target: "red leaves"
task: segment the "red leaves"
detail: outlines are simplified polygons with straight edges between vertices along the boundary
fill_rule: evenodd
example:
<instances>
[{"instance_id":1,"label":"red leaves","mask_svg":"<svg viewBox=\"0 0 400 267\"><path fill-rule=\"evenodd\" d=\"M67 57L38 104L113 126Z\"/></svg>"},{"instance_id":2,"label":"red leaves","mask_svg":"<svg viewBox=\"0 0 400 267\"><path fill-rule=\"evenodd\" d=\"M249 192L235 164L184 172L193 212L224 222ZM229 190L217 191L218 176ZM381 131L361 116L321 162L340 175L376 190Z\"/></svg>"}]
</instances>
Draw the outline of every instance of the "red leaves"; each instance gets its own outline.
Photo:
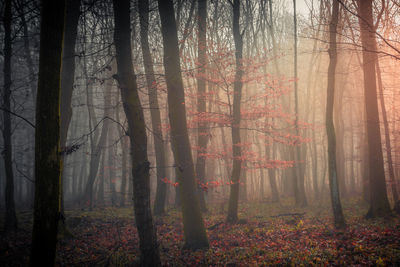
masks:
<instances>
[{"instance_id":1,"label":"red leaves","mask_svg":"<svg viewBox=\"0 0 400 267\"><path fill-rule=\"evenodd\" d=\"M330 227L332 218L321 216L315 217L310 209L302 220L288 217L269 217L280 212L276 206L252 203L240 209L239 216L248 219L241 224L226 224L224 213L216 213L216 208L210 205L210 212L205 217L205 224L208 230L210 249L194 252L182 249L183 241L183 229L180 212L171 210L165 217L155 219L163 266L224 266L234 263L239 266L303 265L308 266L351 266L355 265L370 266L397 266L400 261L400 221L398 217L391 218L390 221L366 221L360 218L361 214L357 206L345 211L348 215L357 211L357 217L349 217L347 231L336 231ZM74 238L59 240L56 266L85 266L104 265L108 262L112 265L128 265L135 261L139 254L139 247L137 231L134 222L132 206L128 208L96 209L90 212L78 210L68 211L67 219ZM23 228L17 236L0 237L0 266L23 266L27 264L29 252L30 236L31 231ZM23 221L30 221L31 214L21 213ZM210 187L214 184L223 185L222 181L215 181L204 184ZM77 223L72 223L72 218L77 219ZM21 227L27 227L26 223Z\"/></svg>"},{"instance_id":2,"label":"red leaves","mask_svg":"<svg viewBox=\"0 0 400 267\"><path fill-rule=\"evenodd\" d=\"M171 185L175 187L176 187L180 184L177 182L175 182L175 183L167 179L169 178L166 177L162 179L161 180L161 181L167 184Z\"/></svg>"}]
</instances>

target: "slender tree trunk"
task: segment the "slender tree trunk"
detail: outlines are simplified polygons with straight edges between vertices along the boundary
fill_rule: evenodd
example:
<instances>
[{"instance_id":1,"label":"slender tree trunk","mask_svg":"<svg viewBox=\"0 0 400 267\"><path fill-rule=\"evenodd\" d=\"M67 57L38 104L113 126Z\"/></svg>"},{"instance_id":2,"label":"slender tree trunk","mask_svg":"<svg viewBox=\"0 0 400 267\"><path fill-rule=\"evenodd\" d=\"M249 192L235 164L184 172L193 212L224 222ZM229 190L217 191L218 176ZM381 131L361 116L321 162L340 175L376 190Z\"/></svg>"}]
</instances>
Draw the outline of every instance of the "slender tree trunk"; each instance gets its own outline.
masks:
<instances>
[{"instance_id":1,"label":"slender tree trunk","mask_svg":"<svg viewBox=\"0 0 400 267\"><path fill-rule=\"evenodd\" d=\"M356 179L354 169L354 149L355 151L354 144L354 134L355 133L351 132L350 147L350 189L350 193L352 193L352 194L356 193L356 182L355 184ZM352 114L354 113L350 111L350 125L351 129L354 129L353 118Z\"/></svg>"},{"instance_id":2,"label":"slender tree trunk","mask_svg":"<svg viewBox=\"0 0 400 267\"><path fill-rule=\"evenodd\" d=\"M3 131L2 129L4 144L3 156L4 158L6 179L5 196L6 213L5 214L5 231L13 230L17 229L17 221L15 209L14 190L14 177L12 163L12 142L11 121L11 117L9 112L11 109L10 101L11 95L11 58L12 54L11 37L11 29L12 15L11 10L12 0L6 0L5 2L3 22L4 28L4 68L3 66L4 79L3 104L2 102L3 112Z\"/></svg>"},{"instance_id":3,"label":"slender tree trunk","mask_svg":"<svg viewBox=\"0 0 400 267\"><path fill-rule=\"evenodd\" d=\"M18 7L19 15L21 19L22 28L24 36L23 35L24 47L24 52L27 65L29 73L29 84L31 88L31 95L34 103L36 100L36 91L35 76L33 60L32 60L30 47L29 38L28 28L25 17L25 13L23 5L22 5Z\"/></svg>"},{"instance_id":4,"label":"slender tree trunk","mask_svg":"<svg viewBox=\"0 0 400 267\"><path fill-rule=\"evenodd\" d=\"M77 33L77 29L80 13L80 0L70 0L66 2L65 28L63 53L62 62L61 85L61 98L60 109L61 131L61 137L60 144L62 148L64 148L72 115L71 101L72 97L75 74L75 45Z\"/></svg>"},{"instance_id":5,"label":"slender tree trunk","mask_svg":"<svg viewBox=\"0 0 400 267\"><path fill-rule=\"evenodd\" d=\"M363 61L364 83L366 111L367 135L369 158L368 165L369 163L370 207L367 216L371 218L385 216L391 213L387 194L384 167L379 120L378 102L377 98L376 77L375 69L376 65L376 54L377 49L375 33L373 26L373 21L372 0L363 0L359 2L359 20L361 31L361 38L363 49Z\"/></svg>"},{"instance_id":6,"label":"slender tree trunk","mask_svg":"<svg viewBox=\"0 0 400 267\"><path fill-rule=\"evenodd\" d=\"M274 202L278 202L280 201L279 197L279 193L276 181L276 170L271 168L268 169L268 173L271 189L271 201ZM275 159L276 154L276 150L275 148L276 144L272 144L272 150L271 152L267 145L266 148L266 154L268 158L271 156L271 159ZM272 155L271 153L272 151Z\"/></svg>"},{"instance_id":7,"label":"slender tree trunk","mask_svg":"<svg viewBox=\"0 0 400 267\"><path fill-rule=\"evenodd\" d=\"M75 46L80 10L80 0L73 0L69 1L66 1L65 22L63 45L62 70L61 75L61 91L60 114L60 142L61 150L65 150L67 136L68 134L68 130L72 116L71 102L75 75ZM62 188L61 201L61 211L62 215L61 218L64 218L64 187L63 189L64 182L61 183ZM59 229L61 233L68 232L64 220L60 220L61 226L60 224L61 229ZM62 164L62 181L65 180L64 164ZM64 154L62 157L62 161L64 161Z\"/></svg>"},{"instance_id":8,"label":"slender tree trunk","mask_svg":"<svg viewBox=\"0 0 400 267\"><path fill-rule=\"evenodd\" d=\"M163 137L161 130L161 121L157 91L157 84L154 73L152 56L151 56L148 38L149 12L149 0L139 0L138 2L140 21L140 27L141 45L146 75L146 79L149 96L150 111L155 152L157 171L157 181L156 198L154 204L154 215L160 215L165 213L165 207L167 187L166 183L161 180L166 178L166 164Z\"/></svg>"},{"instance_id":9,"label":"slender tree trunk","mask_svg":"<svg viewBox=\"0 0 400 267\"><path fill-rule=\"evenodd\" d=\"M207 0L198 0L198 62L197 85L198 89L197 104L197 111L200 119L202 114L206 113L206 100L205 96L206 90L206 67L207 63L206 54L207 47L206 40L206 35L207 27L206 29L207 9ZM203 156L199 156L200 153L206 152L208 140L208 135L207 122L203 121L198 121L198 141L197 145L199 149L197 154L196 167L195 169L198 182L201 183L205 183L205 178L206 158ZM199 197L200 203L201 208L203 212L207 211L204 195L204 191L198 185L197 189Z\"/></svg>"},{"instance_id":10,"label":"slender tree trunk","mask_svg":"<svg viewBox=\"0 0 400 267\"><path fill-rule=\"evenodd\" d=\"M116 51L116 57L118 74L114 76L117 80L121 92L121 96L128 124L128 129L131 147L133 186L133 195L135 218L139 236L140 252L141 250L140 260L142 266L161 266L156 230L153 224L150 202L150 165L147 155L147 140L144 116L139 97L135 74L132 63L131 46L130 11L130 0L113 0L115 29L114 32L114 40Z\"/></svg>"},{"instance_id":11,"label":"slender tree trunk","mask_svg":"<svg viewBox=\"0 0 400 267\"><path fill-rule=\"evenodd\" d=\"M186 112L183 82L181 73L177 32L176 22L174 15L174 8L172 0L158 0L158 5L161 21L161 29L163 38L164 52L164 64L168 96L169 119L171 127L171 135L173 151L176 167L176 173L179 183L179 194L181 198L185 243L185 248L195 249L208 247L208 240L201 212L198 198L196 194L195 173L188 134L186 118Z\"/></svg>"},{"instance_id":12,"label":"slender tree trunk","mask_svg":"<svg viewBox=\"0 0 400 267\"><path fill-rule=\"evenodd\" d=\"M376 69L378 82L378 86L380 97L379 96L381 106L381 110L384 127L385 141L387 160L389 175L389 179L391 183L391 188L394 201L396 205L400 207L399 198L395 182L395 176L394 172L392 154L392 150L390 138L389 126L387 116L384 96L382 79L381 75L381 71L378 58L376 54Z\"/></svg>"},{"instance_id":13,"label":"slender tree trunk","mask_svg":"<svg viewBox=\"0 0 400 267\"><path fill-rule=\"evenodd\" d=\"M125 139L125 136L122 140L121 145L123 146L121 147L122 153L122 157L121 162L122 160L122 172L120 192L121 196L120 197L120 205L121 207L125 206L126 202L127 184L128 177L127 168L127 155L126 146L127 142L123 139Z\"/></svg>"},{"instance_id":14,"label":"slender tree trunk","mask_svg":"<svg viewBox=\"0 0 400 267\"><path fill-rule=\"evenodd\" d=\"M65 5L64 1L42 0L42 8L40 38L40 56L36 111L35 146L35 190L34 213L30 266L54 266L57 240L58 223L60 215L61 177L60 132L60 81L62 48L63 44L64 20Z\"/></svg>"},{"instance_id":15,"label":"slender tree trunk","mask_svg":"<svg viewBox=\"0 0 400 267\"><path fill-rule=\"evenodd\" d=\"M105 206L104 190L105 172L105 154L103 151L100 161L101 161L100 166L100 172L98 176L99 176L99 183L97 195L97 203L100 207Z\"/></svg>"},{"instance_id":16,"label":"slender tree trunk","mask_svg":"<svg viewBox=\"0 0 400 267\"><path fill-rule=\"evenodd\" d=\"M98 171L99 167L102 150L106 143L108 133L109 123L108 119L104 119L102 123L103 124L101 132L100 137L97 144L95 143L98 138L92 138L92 145L90 161L89 169L89 173L84 192L82 199L86 205L87 201L90 209L92 209L93 201L93 188ZM111 88L111 84L107 84L107 92L104 97L104 106L106 107L104 111L104 117L109 117L109 112L110 102L110 98L109 96ZM92 110L91 109L92 117L94 112L92 104L88 102L88 104ZM91 97L88 94L87 97Z\"/></svg>"},{"instance_id":17,"label":"slender tree trunk","mask_svg":"<svg viewBox=\"0 0 400 267\"><path fill-rule=\"evenodd\" d=\"M301 207L307 206L307 201L305 193L304 182L304 163L301 163L301 148L299 144L296 148L296 159L298 166L296 169L294 180L295 178L294 186L297 187L297 195L295 195L296 199L296 204ZM298 123L299 112L298 103L298 84L297 77L298 79L297 59L298 55L297 54L297 25L296 4L296 0L293 0L294 16L294 76L296 80L294 83L295 103L295 117L296 115L295 123L295 127L296 135L300 137L300 131Z\"/></svg>"},{"instance_id":18,"label":"slender tree trunk","mask_svg":"<svg viewBox=\"0 0 400 267\"><path fill-rule=\"evenodd\" d=\"M337 54L336 33L338 21L339 3L337 0L332 0L332 16L329 28L330 30L329 58L330 58L328 70L327 102L326 109L326 128L328 140L328 149L329 181L331 200L334 218L334 224L336 228L345 228L345 222L340 199L338 179L337 175L336 156L336 143L335 130L333 120L334 93L335 89L335 76L337 61Z\"/></svg>"},{"instance_id":19,"label":"slender tree trunk","mask_svg":"<svg viewBox=\"0 0 400 267\"><path fill-rule=\"evenodd\" d=\"M68 134L68 130L72 116L71 102L75 75L75 44L80 11L80 0L73 0L69 1L66 1L65 22L62 65L61 80L60 125L60 142L61 150L65 150L67 136ZM61 210L59 234L60 232L62 236L65 233L69 233L65 223L64 206L64 199L65 191L63 187L66 175L65 174L64 163L61 166L62 179L61 186ZM60 160L64 161L65 152Z\"/></svg>"},{"instance_id":20,"label":"slender tree trunk","mask_svg":"<svg viewBox=\"0 0 400 267\"><path fill-rule=\"evenodd\" d=\"M109 187L111 194L111 206L113 207L117 205L117 201L115 183L116 183L115 172L115 159L114 161L115 152L114 150L115 148L112 143L113 137L113 128L109 128L108 139L108 160L109 180Z\"/></svg>"},{"instance_id":21,"label":"slender tree trunk","mask_svg":"<svg viewBox=\"0 0 400 267\"><path fill-rule=\"evenodd\" d=\"M240 106L242 91L242 78L243 74L242 65L242 55L243 45L242 36L240 32L239 19L240 21L240 0L234 0L233 5L233 34L235 46L236 70L234 84L233 109L232 132L232 140L233 162L231 178L232 183L230 189L230 195L228 208L227 221L233 223L237 221L238 217L237 213L238 209L239 187L239 181L241 169L241 148L239 145L241 141L240 136L240 123L241 119L240 112Z\"/></svg>"}]
</instances>

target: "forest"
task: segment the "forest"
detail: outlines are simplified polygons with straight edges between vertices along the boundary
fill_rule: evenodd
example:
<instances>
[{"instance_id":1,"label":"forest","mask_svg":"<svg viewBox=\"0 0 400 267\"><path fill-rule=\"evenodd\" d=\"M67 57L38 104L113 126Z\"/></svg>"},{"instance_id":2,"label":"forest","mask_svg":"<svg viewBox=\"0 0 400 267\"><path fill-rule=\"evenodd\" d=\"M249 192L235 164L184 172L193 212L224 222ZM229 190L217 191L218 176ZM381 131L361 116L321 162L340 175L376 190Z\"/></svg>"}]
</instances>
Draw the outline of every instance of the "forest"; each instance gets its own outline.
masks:
<instances>
[{"instance_id":1,"label":"forest","mask_svg":"<svg viewBox=\"0 0 400 267\"><path fill-rule=\"evenodd\" d=\"M400 0L1 0L0 5L0 132L0 266L400 266L400 103L400 6Z\"/></svg>"}]
</instances>

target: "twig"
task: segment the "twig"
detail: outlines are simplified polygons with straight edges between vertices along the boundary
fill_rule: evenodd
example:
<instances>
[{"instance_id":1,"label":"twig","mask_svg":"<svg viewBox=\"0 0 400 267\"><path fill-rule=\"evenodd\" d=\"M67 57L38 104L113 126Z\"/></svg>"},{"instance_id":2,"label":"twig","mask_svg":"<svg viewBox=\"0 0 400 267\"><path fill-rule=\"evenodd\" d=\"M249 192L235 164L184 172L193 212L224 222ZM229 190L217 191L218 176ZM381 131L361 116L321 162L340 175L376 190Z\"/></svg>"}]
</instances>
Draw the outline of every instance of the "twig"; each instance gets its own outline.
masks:
<instances>
[{"instance_id":1,"label":"twig","mask_svg":"<svg viewBox=\"0 0 400 267\"><path fill-rule=\"evenodd\" d=\"M269 216L275 218L279 217L290 216L300 216L298 217L303 216L307 213L305 212L301 213L291 213L281 214L273 216Z\"/></svg>"},{"instance_id":2,"label":"twig","mask_svg":"<svg viewBox=\"0 0 400 267\"><path fill-rule=\"evenodd\" d=\"M7 112L21 119L27 123L34 128L35 128L35 125L27 119L23 117L22 116L15 113L9 110L2 107L0 107L0 110L4 110L2 111Z\"/></svg>"}]
</instances>

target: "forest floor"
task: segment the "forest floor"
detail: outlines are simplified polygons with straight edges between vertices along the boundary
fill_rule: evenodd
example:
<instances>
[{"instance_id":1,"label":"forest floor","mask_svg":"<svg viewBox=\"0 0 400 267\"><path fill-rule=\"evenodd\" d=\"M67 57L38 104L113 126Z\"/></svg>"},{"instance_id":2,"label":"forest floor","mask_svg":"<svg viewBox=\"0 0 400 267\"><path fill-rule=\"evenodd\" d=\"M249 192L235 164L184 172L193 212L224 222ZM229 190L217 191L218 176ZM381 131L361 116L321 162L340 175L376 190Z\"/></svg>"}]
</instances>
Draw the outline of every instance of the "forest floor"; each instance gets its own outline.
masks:
<instances>
[{"instance_id":1,"label":"forest floor","mask_svg":"<svg viewBox=\"0 0 400 267\"><path fill-rule=\"evenodd\" d=\"M400 218L396 216L383 219L366 220L363 216L368 208L355 200L344 201L344 209L348 227L343 231L337 231L333 229L329 202L302 209L293 207L289 202L279 204L265 203L250 203L240 205L239 223L232 225L225 223L225 207L219 205L209 211L204 217L209 239L210 246L208 250L191 251L183 250L183 234L180 212L174 209L169 210L166 216L155 218L156 222L163 266L259 266L314 265L347 266L351 265L374 266L400 266ZM136 266L138 261L138 237L134 222L132 208L100 208L92 211L78 210L67 211L67 222L73 236L58 242L56 266ZM31 240L32 212L18 212L20 229L16 234L0 237L0 266L27 266ZM301 215L287 215L295 213Z\"/></svg>"}]
</instances>

